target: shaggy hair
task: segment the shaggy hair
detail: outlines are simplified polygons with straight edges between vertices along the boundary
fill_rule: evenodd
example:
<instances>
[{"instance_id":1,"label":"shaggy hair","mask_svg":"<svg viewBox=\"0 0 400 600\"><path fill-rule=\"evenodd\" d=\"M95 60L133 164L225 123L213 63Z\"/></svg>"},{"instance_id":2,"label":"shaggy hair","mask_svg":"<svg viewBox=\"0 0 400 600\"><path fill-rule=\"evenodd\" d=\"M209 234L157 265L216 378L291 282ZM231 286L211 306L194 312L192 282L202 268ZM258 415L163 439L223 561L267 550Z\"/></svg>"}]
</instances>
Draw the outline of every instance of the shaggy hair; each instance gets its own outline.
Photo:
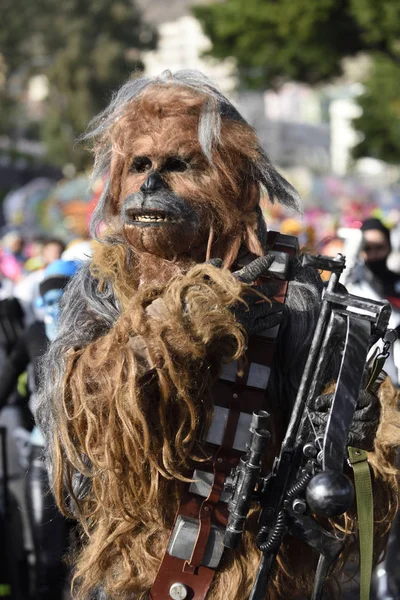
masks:
<instances>
[{"instance_id":1,"label":"shaggy hair","mask_svg":"<svg viewBox=\"0 0 400 600\"><path fill-rule=\"evenodd\" d=\"M190 202L200 215L207 244L201 239L197 263L215 256L223 259L227 268L233 263L242 244L258 256L262 251L256 234L259 211L260 190L266 190L271 201L275 199L293 209L299 209L300 201L297 192L275 169L261 148L255 132L242 118L232 104L213 87L208 79L194 71L181 71L174 75L167 71L159 77L127 81L106 109L92 123L84 140L93 143L95 155L94 177L108 175L109 179L92 217L91 230L93 237L107 243L121 242L123 238L118 207L135 180L129 173L133 154L142 155L149 147L159 155L167 148L188 155L194 164L193 175L182 177L180 173L164 174L164 178L176 193ZM108 226L108 236L99 236L99 224ZM169 243L167 236L161 243L164 252Z\"/></svg>"},{"instance_id":2,"label":"shaggy hair","mask_svg":"<svg viewBox=\"0 0 400 600\"><path fill-rule=\"evenodd\" d=\"M123 239L118 207L129 189L137 189L127 166L131 155L148 135L153 147L161 136L172 135L177 126L187 128L190 147L201 167L193 178L170 180L171 187L197 206L207 232L199 247L199 262L212 255L224 258L226 268L235 263L239 252L266 253L266 228L258 204L261 186L280 201L292 207L298 201L294 190L281 178L260 149L255 134L226 99L202 75L187 71L127 82L95 123L87 137L95 139L96 164L95 176L107 174L109 180L93 217L93 231L99 240L91 263L84 265L65 293L59 332L44 361L43 380L38 418L47 440L47 457L52 485L60 510L77 518L82 528L82 546L75 558L74 598L85 599L95 592L113 599L146 599L164 552L182 491L193 463L207 459L200 443L210 423L213 409L212 388L223 364L242 357L246 346L246 334L230 310L250 290L234 278L228 269L177 259L163 261L167 276L159 277L160 265ZM316 271L304 267L295 259L270 380L267 409L272 415L272 429L277 445L282 439L302 373L319 310L322 284ZM383 406L375 453L370 454L380 501L376 503L376 521L381 523L380 535L388 526L398 504L393 452L400 442L400 419L395 407L395 392L387 386L381 399ZM254 542L257 514L254 510L238 550L225 553L208 596L214 600L249 598L260 556ZM309 598L316 563L296 540L287 539L281 550L267 597L271 600ZM354 515L331 524L349 534L358 527ZM107 225L106 235L97 236L100 220ZM140 282L146 268L147 284ZM390 426L391 439L385 434Z\"/></svg>"},{"instance_id":3,"label":"shaggy hair","mask_svg":"<svg viewBox=\"0 0 400 600\"><path fill-rule=\"evenodd\" d=\"M175 116L182 116L180 110L171 103L171 94L182 91L193 105L193 98L202 99L198 118L198 141L205 158L212 164L216 146L225 141L222 130L223 122L243 126L246 131L252 130L233 105L213 85L210 80L199 72L191 70L182 70L174 74L167 70L158 77L145 77L130 80L121 87L105 110L92 121L88 132L81 138L86 141L95 141L95 163L93 173L93 179L109 175L112 167L113 150L117 148L120 141L119 133L124 130L125 125L130 126L129 134L137 135L136 128L144 127L140 112L126 110L144 99L144 109L149 110L151 114L160 110L161 106L154 101L154 91L164 90L168 97L168 103ZM248 166L253 178L264 187L272 201L276 199L288 207L300 210L300 199L296 191L276 170L254 136L253 156ZM110 185L106 185L92 216L91 231L94 238L98 236L99 223L109 223L112 200Z\"/></svg>"}]
</instances>

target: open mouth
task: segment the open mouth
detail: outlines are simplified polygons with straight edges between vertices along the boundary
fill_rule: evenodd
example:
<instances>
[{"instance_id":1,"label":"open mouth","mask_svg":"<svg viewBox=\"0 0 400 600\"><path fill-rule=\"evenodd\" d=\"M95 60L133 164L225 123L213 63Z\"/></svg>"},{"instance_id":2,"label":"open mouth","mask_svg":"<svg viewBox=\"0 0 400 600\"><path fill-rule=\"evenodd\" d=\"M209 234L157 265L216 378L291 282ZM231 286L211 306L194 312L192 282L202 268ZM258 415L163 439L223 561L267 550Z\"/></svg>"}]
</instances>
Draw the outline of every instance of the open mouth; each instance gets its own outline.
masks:
<instances>
[{"instance_id":1,"label":"open mouth","mask_svg":"<svg viewBox=\"0 0 400 600\"><path fill-rule=\"evenodd\" d=\"M142 213L127 210L126 215L126 225L131 226L139 224L151 224L176 223L180 222L180 219L177 219L161 211L154 211Z\"/></svg>"}]
</instances>

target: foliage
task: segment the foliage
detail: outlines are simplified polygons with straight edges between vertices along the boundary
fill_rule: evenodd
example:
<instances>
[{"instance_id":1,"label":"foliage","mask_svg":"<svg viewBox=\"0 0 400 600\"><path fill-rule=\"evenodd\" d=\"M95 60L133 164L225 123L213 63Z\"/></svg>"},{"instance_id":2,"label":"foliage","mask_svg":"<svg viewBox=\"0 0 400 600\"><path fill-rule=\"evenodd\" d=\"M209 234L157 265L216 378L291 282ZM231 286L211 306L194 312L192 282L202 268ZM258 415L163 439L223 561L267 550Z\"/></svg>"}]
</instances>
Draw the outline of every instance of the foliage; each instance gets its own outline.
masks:
<instances>
[{"instance_id":1,"label":"foliage","mask_svg":"<svg viewBox=\"0 0 400 600\"><path fill-rule=\"evenodd\" d=\"M23 66L29 59L30 55L31 38L34 30L33 25L36 18L37 9L34 8L40 3L32 2L27 2L24 0L2 0L0 4L0 47L1 61L5 61L8 72L11 73L16 69Z\"/></svg>"},{"instance_id":2,"label":"foliage","mask_svg":"<svg viewBox=\"0 0 400 600\"><path fill-rule=\"evenodd\" d=\"M358 155L372 154L386 161L400 161L400 145L398 131L400 116L396 110L396 97L399 93L400 65L400 0L271 0L226 0L221 2L195 7L195 13L213 44L210 54L218 58L235 57L242 85L264 89L278 87L286 80L302 81L312 85L327 82L342 73L343 58L354 56L361 52L368 54L374 62L370 80L366 82L366 92L359 101L365 113L357 122L357 126L364 135L364 140L357 148Z\"/></svg>"},{"instance_id":3,"label":"foliage","mask_svg":"<svg viewBox=\"0 0 400 600\"><path fill-rule=\"evenodd\" d=\"M83 167L89 156L74 144L77 138L85 129L90 119L109 102L112 91L128 78L130 73L141 69L140 50L154 47L156 41L154 32L142 22L140 15L130 0L65 0L58 2L51 0L37 0L30 2L23 0L2 0L1 16L7 17L11 27L0 26L0 51L5 58L11 80L16 75L26 74L45 73L49 82L46 116L42 123L42 135L47 144L50 159L54 163L74 162L78 167Z\"/></svg>"},{"instance_id":4,"label":"foliage","mask_svg":"<svg viewBox=\"0 0 400 600\"><path fill-rule=\"evenodd\" d=\"M382 159L390 163L400 163L400 68L391 61L383 57L376 57L374 67L369 78L365 83L365 91L357 100L363 111L362 115L353 121L355 128L363 133L363 139L354 149L353 154L355 158L366 156Z\"/></svg>"},{"instance_id":5,"label":"foliage","mask_svg":"<svg viewBox=\"0 0 400 600\"><path fill-rule=\"evenodd\" d=\"M243 81L252 86L273 86L279 84L283 78L293 79L315 83L326 79L340 71L340 58L344 55L353 55L361 49L360 31L349 12L348 1L327 0L247 0L227 0L226 2L197 7L194 12L200 20L213 45L212 54L217 57L235 56Z\"/></svg>"}]
</instances>

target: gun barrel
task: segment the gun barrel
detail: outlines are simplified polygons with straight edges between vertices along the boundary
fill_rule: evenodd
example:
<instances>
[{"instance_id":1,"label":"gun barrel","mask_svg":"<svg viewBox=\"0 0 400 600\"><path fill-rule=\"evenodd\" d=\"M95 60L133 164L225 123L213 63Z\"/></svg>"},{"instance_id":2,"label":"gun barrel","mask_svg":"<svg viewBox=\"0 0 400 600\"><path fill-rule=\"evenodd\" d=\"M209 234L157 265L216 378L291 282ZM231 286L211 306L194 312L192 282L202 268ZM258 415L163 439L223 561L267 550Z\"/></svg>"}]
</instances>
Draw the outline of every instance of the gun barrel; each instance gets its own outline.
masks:
<instances>
[{"instance_id":1,"label":"gun barrel","mask_svg":"<svg viewBox=\"0 0 400 600\"><path fill-rule=\"evenodd\" d=\"M241 459L238 467L236 487L232 498L229 504L229 517L224 539L224 545L229 548L234 549L238 544L242 534L245 520L247 516L253 497L254 491L260 475L262 458L270 438L270 433L264 429L256 429L251 435L248 453L245 459Z\"/></svg>"},{"instance_id":2,"label":"gun barrel","mask_svg":"<svg viewBox=\"0 0 400 600\"><path fill-rule=\"evenodd\" d=\"M263 410L261 410L257 412L253 412L250 428L250 431L253 432L258 429L265 430L267 429L268 424L268 420L270 416L268 412Z\"/></svg>"}]
</instances>

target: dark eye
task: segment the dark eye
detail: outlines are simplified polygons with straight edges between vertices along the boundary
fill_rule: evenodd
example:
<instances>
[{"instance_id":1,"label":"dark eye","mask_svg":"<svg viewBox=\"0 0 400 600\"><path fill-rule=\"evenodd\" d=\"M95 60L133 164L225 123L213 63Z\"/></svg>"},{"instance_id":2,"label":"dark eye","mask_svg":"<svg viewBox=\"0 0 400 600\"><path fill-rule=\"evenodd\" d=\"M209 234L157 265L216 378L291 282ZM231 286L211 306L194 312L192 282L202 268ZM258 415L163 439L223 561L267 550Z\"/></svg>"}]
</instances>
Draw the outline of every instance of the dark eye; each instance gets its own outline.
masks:
<instances>
[{"instance_id":1,"label":"dark eye","mask_svg":"<svg viewBox=\"0 0 400 600\"><path fill-rule=\"evenodd\" d=\"M131 169L132 171L140 173L143 173L147 171L151 168L152 164L151 160L147 157L143 156L139 157L136 157L133 162Z\"/></svg>"},{"instance_id":2,"label":"dark eye","mask_svg":"<svg viewBox=\"0 0 400 600\"><path fill-rule=\"evenodd\" d=\"M178 157L169 157L166 161L163 168L164 171L175 172L183 172L187 170L189 165L188 166L188 161L182 159Z\"/></svg>"}]
</instances>

